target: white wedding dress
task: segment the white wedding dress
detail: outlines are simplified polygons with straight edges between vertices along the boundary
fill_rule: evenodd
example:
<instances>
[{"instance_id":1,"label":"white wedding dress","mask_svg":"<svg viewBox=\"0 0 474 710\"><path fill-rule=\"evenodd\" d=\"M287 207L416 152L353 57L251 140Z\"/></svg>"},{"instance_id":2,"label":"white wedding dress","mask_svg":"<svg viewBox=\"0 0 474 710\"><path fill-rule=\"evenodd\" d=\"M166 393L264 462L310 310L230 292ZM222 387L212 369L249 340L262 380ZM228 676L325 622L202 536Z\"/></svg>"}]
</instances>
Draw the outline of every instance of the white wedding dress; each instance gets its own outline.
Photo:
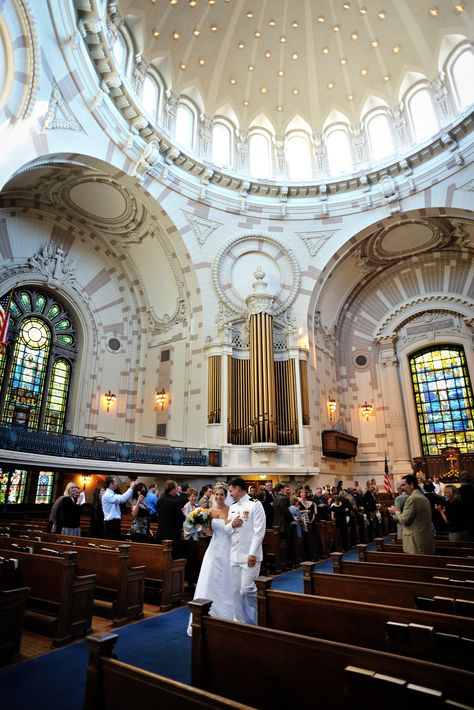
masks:
<instances>
[{"instance_id":1,"label":"white wedding dress","mask_svg":"<svg viewBox=\"0 0 474 710\"><path fill-rule=\"evenodd\" d=\"M207 599L213 602L210 611L211 616L232 620L234 616L230 575L230 557L231 537L224 533L225 520L216 517L212 521L213 534L207 550L204 556L193 599ZM190 618L187 631L188 635L192 635L191 623L192 614Z\"/></svg>"}]
</instances>

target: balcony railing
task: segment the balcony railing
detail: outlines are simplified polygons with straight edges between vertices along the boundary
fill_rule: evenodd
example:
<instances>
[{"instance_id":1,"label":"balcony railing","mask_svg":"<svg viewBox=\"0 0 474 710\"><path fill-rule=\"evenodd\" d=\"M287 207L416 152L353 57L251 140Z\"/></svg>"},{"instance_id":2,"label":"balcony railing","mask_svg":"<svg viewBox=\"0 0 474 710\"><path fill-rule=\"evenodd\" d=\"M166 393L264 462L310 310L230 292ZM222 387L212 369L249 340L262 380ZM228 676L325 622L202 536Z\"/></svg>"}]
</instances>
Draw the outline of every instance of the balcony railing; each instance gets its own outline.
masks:
<instances>
[{"instance_id":1,"label":"balcony railing","mask_svg":"<svg viewBox=\"0 0 474 710\"><path fill-rule=\"evenodd\" d=\"M196 449L155 445L109 440L98 437L84 437L66 434L61 435L29 430L21 427L3 426L0 430L0 449L29 452L62 457L96 459L104 461L112 461L177 466L189 466L198 467L221 466L221 450Z\"/></svg>"}]
</instances>

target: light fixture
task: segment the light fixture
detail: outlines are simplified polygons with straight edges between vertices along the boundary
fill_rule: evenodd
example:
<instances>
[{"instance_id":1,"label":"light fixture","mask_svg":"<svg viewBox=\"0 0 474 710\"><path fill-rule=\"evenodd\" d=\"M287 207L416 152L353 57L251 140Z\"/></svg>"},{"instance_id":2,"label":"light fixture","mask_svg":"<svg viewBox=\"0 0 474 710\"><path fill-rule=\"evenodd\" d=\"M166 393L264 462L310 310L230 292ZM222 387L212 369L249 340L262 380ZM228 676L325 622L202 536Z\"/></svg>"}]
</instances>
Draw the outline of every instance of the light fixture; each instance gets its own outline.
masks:
<instances>
[{"instance_id":1,"label":"light fixture","mask_svg":"<svg viewBox=\"0 0 474 710\"><path fill-rule=\"evenodd\" d=\"M333 420L333 416L337 408L337 404L335 399L329 396L328 400L328 404L329 416L331 421Z\"/></svg>"},{"instance_id":2,"label":"light fixture","mask_svg":"<svg viewBox=\"0 0 474 710\"><path fill-rule=\"evenodd\" d=\"M92 474L88 474L84 473L81 475L83 486L84 491L86 487L90 482L92 477Z\"/></svg>"},{"instance_id":3,"label":"light fixture","mask_svg":"<svg viewBox=\"0 0 474 710\"><path fill-rule=\"evenodd\" d=\"M106 411L109 412L111 404L115 402L116 398L116 394L112 393L110 389L108 391L104 396L106 401Z\"/></svg>"},{"instance_id":4,"label":"light fixture","mask_svg":"<svg viewBox=\"0 0 474 710\"><path fill-rule=\"evenodd\" d=\"M157 407L161 407L162 412L163 411L167 396L164 388L160 389L162 390L156 392L155 399L156 405Z\"/></svg>"},{"instance_id":5,"label":"light fixture","mask_svg":"<svg viewBox=\"0 0 474 710\"><path fill-rule=\"evenodd\" d=\"M364 404L360 405L360 409L361 413L366 419L366 421L369 421L369 417L373 414L373 405L365 401Z\"/></svg>"}]
</instances>

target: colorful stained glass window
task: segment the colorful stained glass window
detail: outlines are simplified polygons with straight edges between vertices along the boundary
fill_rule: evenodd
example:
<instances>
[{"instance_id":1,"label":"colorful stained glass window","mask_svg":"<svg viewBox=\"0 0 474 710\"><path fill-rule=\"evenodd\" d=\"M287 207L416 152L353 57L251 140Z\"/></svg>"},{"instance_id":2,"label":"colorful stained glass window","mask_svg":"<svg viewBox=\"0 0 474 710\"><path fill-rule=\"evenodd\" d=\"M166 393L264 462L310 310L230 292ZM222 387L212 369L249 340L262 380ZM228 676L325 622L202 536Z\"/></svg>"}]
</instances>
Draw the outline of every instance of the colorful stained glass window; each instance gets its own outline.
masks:
<instances>
[{"instance_id":1,"label":"colorful stained glass window","mask_svg":"<svg viewBox=\"0 0 474 710\"><path fill-rule=\"evenodd\" d=\"M10 308L9 344L4 356L0 356L0 399L3 403L1 423L61 433L64 427L68 394L76 352L76 337L72 319L56 299L44 292L23 288L13 293Z\"/></svg>"},{"instance_id":2,"label":"colorful stained glass window","mask_svg":"<svg viewBox=\"0 0 474 710\"><path fill-rule=\"evenodd\" d=\"M9 475L7 472L3 472L0 468L0 505L3 505L5 502L7 494L9 482Z\"/></svg>"},{"instance_id":3,"label":"colorful stained glass window","mask_svg":"<svg viewBox=\"0 0 474 710\"><path fill-rule=\"evenodd\" d=\"M63 359L59 359L53 365L49 384L44 422L44 430L50 432L58 433L62 432L66 410L67 397L69 386L71 367L69 363Z\"/></svg>"},{"instance_id":4,"label":"colorful stained glass window","mask_svg":"<svg viewBox=\"0 0 474 710\"><path fill-rule=\"evenodd\" d=\"M39 475L37 488L36 492L35 503L38 504L50 504L52 497L53 486L54 480L54 473L50 472L41 471Z\"/></svg>"},{"instance_id":5,"label":"colorful stained glass window","mask_svg":"<svg viewBox=\"0 0 474 710\"><path fill-rule=\"evenodd\" d=\"M27 477L27 470L19 470L17 469L11 474L7 500L7 504L19 504L23 502Z\"/></svg>"},{"instance_id":6,"label":"colorful stained glass window","mask_svg":"<svg viewBox=\"0 0 474 710\"><path fill-rule=\"evenodd\" d=\"M462 454L474 450L474 398L463 348L449 345L422 350L410 357L410 364L420 436L424 455L441 455L443 449L448 446L456 446Z\"/></svg>"}]
</instances>

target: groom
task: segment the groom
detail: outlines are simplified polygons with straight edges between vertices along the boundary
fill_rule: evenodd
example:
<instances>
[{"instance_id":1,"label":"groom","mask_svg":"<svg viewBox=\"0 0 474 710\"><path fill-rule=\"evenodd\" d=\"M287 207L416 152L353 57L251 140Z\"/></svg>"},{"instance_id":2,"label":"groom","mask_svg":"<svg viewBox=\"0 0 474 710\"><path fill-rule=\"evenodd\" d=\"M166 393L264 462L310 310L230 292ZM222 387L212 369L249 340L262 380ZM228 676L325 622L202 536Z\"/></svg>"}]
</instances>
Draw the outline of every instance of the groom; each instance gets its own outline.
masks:
<instances>
[{"instance_id":1,"label":"groom","mask_svg":"<svg viewBox=\"0 0 474 710\"><path fill-rule=\"evenodd\" d=\"M266 527L266 519L264 510L261 502L248 496L246 489L246 482L239 477L231 481L229 485L229 492L234 502L230 507L228 515L229 522L225 525L224 531L227 535L231 535L231 581L234 605L234 620L250 624L257 624L257 592L255 580L259 575L261 563L263 557L262 544Z\"/></svg>"}]
</instances>

